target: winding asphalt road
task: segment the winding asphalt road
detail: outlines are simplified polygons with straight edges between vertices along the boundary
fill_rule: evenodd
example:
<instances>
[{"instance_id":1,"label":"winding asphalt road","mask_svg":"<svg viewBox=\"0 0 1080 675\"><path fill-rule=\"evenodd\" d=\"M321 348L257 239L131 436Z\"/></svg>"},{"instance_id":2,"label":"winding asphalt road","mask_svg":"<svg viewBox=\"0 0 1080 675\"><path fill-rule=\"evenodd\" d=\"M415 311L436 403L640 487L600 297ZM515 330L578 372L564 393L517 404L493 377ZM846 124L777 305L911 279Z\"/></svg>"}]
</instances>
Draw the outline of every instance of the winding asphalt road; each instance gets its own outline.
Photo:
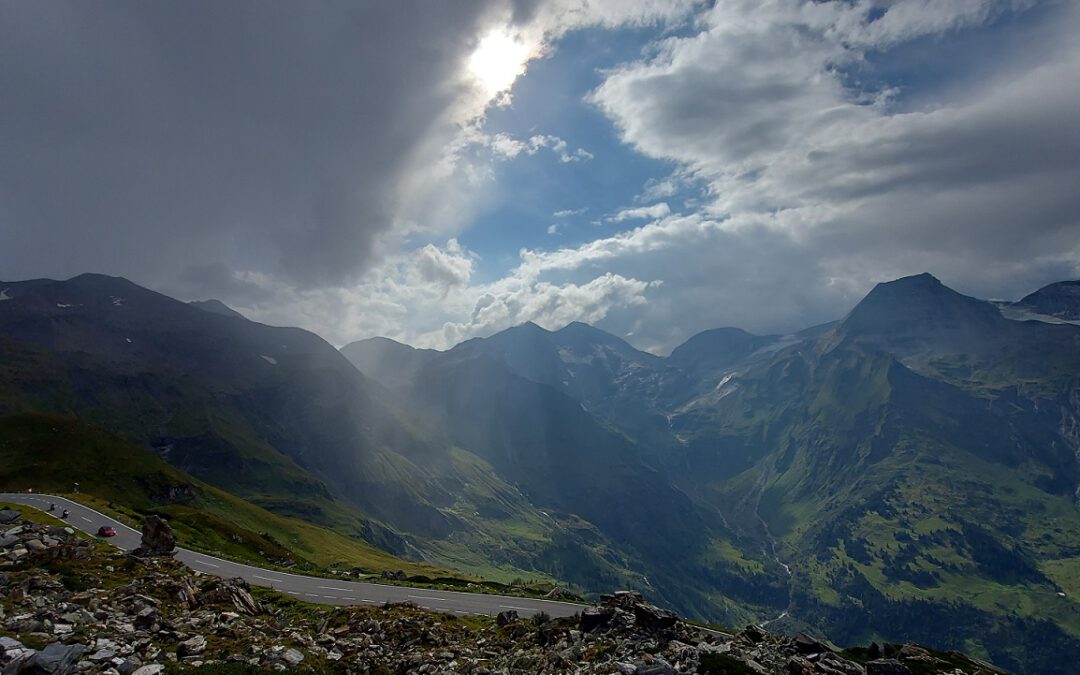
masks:
<instances>
[{"instance_id":1,"label":"winding asphalt road","mask_svg":"<svg viewBox=\"0 0 1080 675\"><path fill-rule=\"evenodd\" d=\"M506 610L515 610L524 617L543 611L553 617L570 616L580 611L583 606L570 603L537 599L403 587L290 574L229 561L183 548L177 548L176 558L196 571L225 578L241 577L253 585L269 587L308 602L332 605L382 604L388 602L411 602L428 609L459 614L493 615ZM112 525L118 534L107 541L124 551L131 551L141 544L141 533L88 507L62 497L29 493L0 493L0 501L21 504L47 512L51 502L57 505L56 518L65 507L71 512L66 523L94 536L102 525Z\"/></svg>"}]
</instances>

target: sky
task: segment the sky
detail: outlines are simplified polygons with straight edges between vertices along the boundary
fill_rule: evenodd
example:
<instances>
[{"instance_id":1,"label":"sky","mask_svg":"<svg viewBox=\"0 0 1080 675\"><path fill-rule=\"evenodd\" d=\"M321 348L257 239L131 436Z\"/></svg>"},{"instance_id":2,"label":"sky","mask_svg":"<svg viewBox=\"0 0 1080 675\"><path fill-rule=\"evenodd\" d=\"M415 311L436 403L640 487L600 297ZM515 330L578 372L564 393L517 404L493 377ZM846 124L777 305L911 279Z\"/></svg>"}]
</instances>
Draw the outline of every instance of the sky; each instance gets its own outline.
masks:
<instances>
[{"instance_id":1,"label":"sky","mask_svg":"<svg viewBox=\"0 0 1080 675\"><path fill-rule=\"evenodd\" d=\"M591 323L648 350L663 354L699 330L730 325L761 333L784 333L841 317L877 282L928 271L959 291L985 298L1016 299L1045 284L1080 274L1080 2L1025 0L714 0L492 0L268 3L255 0L66 2L0 2L0 279L67 278L87 271L116 275L184 300L218 298L258 322L312 329L336 345L381 334L416 346L444 348L530 320L553 330L575 320Z\"/></svg>"}]
</instances>

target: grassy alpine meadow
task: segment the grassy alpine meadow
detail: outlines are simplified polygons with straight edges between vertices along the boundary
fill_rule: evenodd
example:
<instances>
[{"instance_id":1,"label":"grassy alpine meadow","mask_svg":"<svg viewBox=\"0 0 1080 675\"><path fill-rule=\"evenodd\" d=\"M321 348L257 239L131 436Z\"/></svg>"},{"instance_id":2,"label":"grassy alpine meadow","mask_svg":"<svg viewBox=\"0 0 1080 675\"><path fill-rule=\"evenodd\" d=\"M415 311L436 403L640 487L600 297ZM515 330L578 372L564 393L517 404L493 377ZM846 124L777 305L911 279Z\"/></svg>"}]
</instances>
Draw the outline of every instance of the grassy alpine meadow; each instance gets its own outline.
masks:
<instances>
[{"instance_id":1,"label":"grassy alpine meadow","mask_svg":"<svg viewBox=\"0 0 1080 675\"><path fill-rule=\"evenodd\" d=\"M169 520L181 545L244 562L277 566L286 561L305 571L357 568L371 574L384 570L400 570L411 576L454 577L459 575L430 565L399 559L362 541L298 519L275 514L184 474L147 451L92 426L69 418L52 415L24 414L0 418L0 490L22 492L32 488L35 492L60 494L84 503L137 528L142 517L155 512ZM76 482L80 493L72 492Z\"/></svg>"}]
</instances>

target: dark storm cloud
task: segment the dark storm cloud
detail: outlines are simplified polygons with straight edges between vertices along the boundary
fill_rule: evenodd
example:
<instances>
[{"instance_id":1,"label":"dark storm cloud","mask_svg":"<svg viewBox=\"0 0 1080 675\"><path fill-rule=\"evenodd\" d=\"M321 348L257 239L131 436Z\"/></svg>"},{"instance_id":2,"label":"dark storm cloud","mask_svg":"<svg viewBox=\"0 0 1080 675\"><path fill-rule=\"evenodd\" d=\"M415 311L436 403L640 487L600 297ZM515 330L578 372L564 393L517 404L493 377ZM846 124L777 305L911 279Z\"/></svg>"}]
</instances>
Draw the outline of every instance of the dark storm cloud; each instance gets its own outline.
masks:
<instances>
[{"instance_id":1,"label":"dark storm cloud","mask_svg":"<svg viewBox=\"0 0 1080 675\"><path fill-rule=\"evenodd\" d=\"M215 298L226 297L230 301L245 307L273 300L269 290L253 282L238 277L235 271L222 261L189 265L181 271L177 280L177 286L185 297L200 298Z\"/></svg>"},{"instance_id":2,"label":"dark storm cloud","mask_svg":"<svg viewBox=\"0 0 1080 675\"><path fill-rule=\"evenodd\" d=\"M482 2L361 2L273 3L271 2L10 2L0 7L0 278L72 275L89 269L129 275L140 281L170 285L208 260L226 260L213 269L225 284L229 268L264 271L304 285L337 284L359 272L371 255L373 237L390 226L401 195L395 187L418 159L417 150L444 122L446 109L461 95L455 78L474 43L485 12Z\"/></svg>"}]
</instances>

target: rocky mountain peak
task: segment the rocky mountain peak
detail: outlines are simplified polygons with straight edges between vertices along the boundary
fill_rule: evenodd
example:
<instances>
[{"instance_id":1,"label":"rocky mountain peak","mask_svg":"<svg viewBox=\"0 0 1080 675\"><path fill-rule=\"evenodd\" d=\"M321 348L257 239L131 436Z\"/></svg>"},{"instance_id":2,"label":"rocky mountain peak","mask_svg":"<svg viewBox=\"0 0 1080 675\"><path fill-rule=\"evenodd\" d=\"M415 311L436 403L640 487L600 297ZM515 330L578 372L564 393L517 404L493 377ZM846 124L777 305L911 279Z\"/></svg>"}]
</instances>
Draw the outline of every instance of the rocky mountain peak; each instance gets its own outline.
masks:
<instances>
[{"instance_id":1,"label":"rocky mountain peak","mask_svg":"<svg viewBox=\"0 0 1080 675\"><path fill-rule=\"evenodd\" d=\"M1050 284L1026 296L1014 305L1030 311L1051 316L1070 321L1080 320L1080 280L1071 280Z\"/></svg>"},{"instance_id":2,"label":"rocky mountain peak","mask_svg":"<svg viewBox=\"0 0 1080 675\"><path fill-rule=\"evenodd\" d=\"M776 336L758 336L741 329L732 327L724 327L700 332L673 350L669 358L669 363L685 367L720 367L747 355L764 345L775 340Z\"/></svg>"},{"instance_id":3,"label":"rocky mountain peak","mask_svg":"<svg viewBox=\"0 0 1080 675\"><path fill-rule=\"evenodd\" d=\"M872 334L897 335L955 329L981 331L992 325L1000 325L1004 320L997 308L991 303L961 294L944 285L933 275L925 273L878 284L847 316L837 329L847 335Z\"/></svg>"}]
</instances>

